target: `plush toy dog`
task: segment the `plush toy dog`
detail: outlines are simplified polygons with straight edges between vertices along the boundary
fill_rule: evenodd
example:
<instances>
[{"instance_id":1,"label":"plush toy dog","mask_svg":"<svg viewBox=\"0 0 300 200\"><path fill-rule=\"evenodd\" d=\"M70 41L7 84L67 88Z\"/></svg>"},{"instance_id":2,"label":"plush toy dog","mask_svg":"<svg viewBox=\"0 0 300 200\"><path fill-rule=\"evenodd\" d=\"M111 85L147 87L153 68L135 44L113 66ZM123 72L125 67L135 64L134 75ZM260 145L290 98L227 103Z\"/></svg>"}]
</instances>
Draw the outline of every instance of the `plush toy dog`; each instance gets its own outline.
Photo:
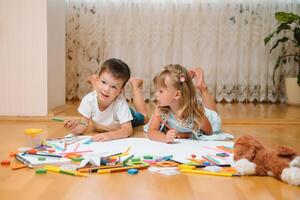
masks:
<instances>
[{"instance_id":1,"label":"plush toy dog","mask_svg":"<svg viewBox=\"0 0 300 200\"><path fill-rule=\"evenodd\" d=\"M276 178L293 185L300 186L300 157L298 153L294 150L287 147L279 146L276 150L270 149L266 147L254 137L250 135L246 135L238 138L235 143L234 152L235 167L240 174L244 175L273 176Z\"/></svg>"}]
</instances>

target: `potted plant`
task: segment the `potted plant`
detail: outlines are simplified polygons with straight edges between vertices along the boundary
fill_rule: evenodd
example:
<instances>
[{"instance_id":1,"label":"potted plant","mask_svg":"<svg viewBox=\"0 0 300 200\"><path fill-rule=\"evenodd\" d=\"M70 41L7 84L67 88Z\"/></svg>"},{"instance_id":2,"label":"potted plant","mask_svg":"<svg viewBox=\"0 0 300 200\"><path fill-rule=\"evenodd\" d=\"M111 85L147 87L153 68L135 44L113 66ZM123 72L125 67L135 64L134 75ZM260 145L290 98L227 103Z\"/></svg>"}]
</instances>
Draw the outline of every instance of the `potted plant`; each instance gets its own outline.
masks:
<instances>
[{"instance_id":1,"label":"potted plant","mask_svg":"<svg viewBox=\"0 0 300 200\"><path fill-rule=\"evenodd\" d=\"M277 59L273 72L273 83L275 86L275 78L276 70L281 66L285 66L283 65L292 59L297 63L297 78L286 78L286 92L289 104L295 104L300 105L300 18L297 14L282 12L275 13L275 17L279 23L275 30L271 33L264 39L265 45L269 42L274 38L274 43L270 50L270 54L272 50L281 45L281 50L280 54ZM295 90L290 92L290 89Z\"/></svg>"}]
</instances>

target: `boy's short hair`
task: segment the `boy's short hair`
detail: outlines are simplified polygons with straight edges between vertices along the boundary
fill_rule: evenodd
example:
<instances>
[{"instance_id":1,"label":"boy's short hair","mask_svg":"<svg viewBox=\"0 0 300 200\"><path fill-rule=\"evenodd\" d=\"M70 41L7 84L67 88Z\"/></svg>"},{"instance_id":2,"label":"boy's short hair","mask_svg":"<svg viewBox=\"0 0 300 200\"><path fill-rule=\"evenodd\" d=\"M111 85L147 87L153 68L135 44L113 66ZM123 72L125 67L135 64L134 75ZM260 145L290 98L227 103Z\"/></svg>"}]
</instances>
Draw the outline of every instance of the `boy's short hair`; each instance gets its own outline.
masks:
<instances>
[{"instance_id":1,"label":"boy's short hair","mask_svg":"<svg viewBox=\"0 0 300 200\"><path fill-rule=\"evenodd\" d=\"M121 60L120 59L113 58L106 60L102 65L99 73L99 77L103 72L108 72L115 78L124 80L124 84L123 82L122 88L125 86L130 77L131 73L129 68L127 64Z\"/></svg>"}]
</instances>

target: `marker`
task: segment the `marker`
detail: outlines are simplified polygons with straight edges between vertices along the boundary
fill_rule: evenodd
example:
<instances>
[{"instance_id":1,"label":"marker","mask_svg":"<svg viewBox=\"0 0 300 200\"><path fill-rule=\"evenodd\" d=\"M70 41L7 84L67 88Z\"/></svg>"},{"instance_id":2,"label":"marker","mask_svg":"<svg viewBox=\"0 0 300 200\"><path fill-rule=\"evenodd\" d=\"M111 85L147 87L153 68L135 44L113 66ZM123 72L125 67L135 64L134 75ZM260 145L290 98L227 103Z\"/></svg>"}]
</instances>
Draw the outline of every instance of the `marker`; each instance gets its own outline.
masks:
<instances>
[{"instance_id":1,"label":"marker","mask_svg":"<svg viewBox=\"0 0 300 200\"><path fill-rule=\"evenodd\" d=\"M131 147L126 148L128 149L122 154L128 154L129 150L130 152Z\"/></svg>"},{"instance_id":2,"label":"marker","mask_svg":"<svg viewBox=\"0 0 300 200\"><path fill-rule=\"evenodd\" d=\"M91 138L87 139L87 140L83 142L83 144L87 144L87 145L92 143L94 141L92 140L94 139Z\"/></svg>"},{"instance_id":3,"label":"marker","mask_svg":"<svg viewBox=\"0 0 300 200\"><path fill-rule=\"evenodd\" d=\"M160 122L164 125L169 129L171 130L172 128L163 120L162 119L160 116L157 116Z\"/></svg>"},{"instance_id":4,"label":"marker","mask_svg":"<svg viewBox=\"0 0 300 200\"><path fill-rule=\"evenodd\" d=\"M157 116L157 117L161 123L165 126L170 130L172 130L172 128L163 120L162 119L160 116ZM180 137L177 133L175 137L176 138L180 138Z\"/></svg>"},{"instance_id":5,"label":"marker","mask_svg":"<svg viewBox=\"0 0 300 200\"><path fill-rule=\"evenodd\" d=\"M139 169L145 169L149 167L149 164L146 164L142 165L133 165L124 167L109 169L98 170L97 174L98 173L101 174L108 173L112 173L126 171L129 169L134 169L132 168Z\"/></svg>"},{"instance_id":6,"label":"marker","mask_svg":"<svg viewBox=\"0 0 300 200\"><path fill-rule=\"evenodd\" d=\"M209 164L207 165L203 164L201 165L192 165L195 166L197 168L203 168L208 166L212 166L225 167L231 167L231 165L229 164L216 164L218 165Z\"/></svg>"},{"instance_id":7,"label":"marker","mask_svg":"<svg viewBox=\"0 0 300 200\"><path fill-rule=\"evenodd\" d=\"M65 120L61 118L52 118L53 121L64 122ZM81 122L79 122L79 124L87 126L87 123Z\"/></svg>"},{"instance_id":8,"label":"marker","mask_svg":"<svg viewBox=\"0 0 300 200\"><path fill-rule=\"evenodd\" d=\"M183 164L184 163L171 159L168 160L179 164Z\"/></svg>"},{"instance_id":9,"label":"marker","mask_svg":"<svg viewBox=\"0 0 300 200\"><path fill-rule=\"evenodd\" d=\"M135 156L133 155L130 156L123 161L123 164L125 164L129 161Z\"/></svg>"},{"instance_id":10,"label":"marker","mask_svg":"<svg viewBox=\"0 0 300 200\"><path fill-rule=\"evenodd\" d=\"M93 150L82 150L84 151L70 152L66 152L58 153L61 155L70 154L74 153L78 154L82 153L93 152Z\"/></svg>"},{"instance_id":11,"label":"marker","mask_svg":"<svg viewBox=\"0 0 300 200\"><path fill-rule=\"evenodd\" d=\"M94 173L98 171L100 169L104 169L117 168L125 166L121 164L119 164L115 165L106 166L92 167L88 168L90 167L77 169L77 171L82 172L87 172Z\"/></svg>"},{"instance_id":12,"label":"marker","mask_svg":"<svg viewBox=\"0 0 300 200\"><path fill-rule=\"evenodd\" d=\"M186 169L180 169L181 172L192 173L199 174L208 175L223 176L231 177L235 176L239 177L242 176L238 174L224 173L215 172L205 171L200 170Z\"/></svg>"},{"instance_id":13,"label":"marker","mask_svg":"<svg viewBox=\"0 0 300 200\"><path fill-rule=\"evenodd\" d=\"M222 153L227 153L229 152L225 151L222 149L217 148L209 146L203 146L203 148L204 148L215 151Z\"/></svg>"},{"instance_id":14,"label":"marker","mask_svg":"<svg viewBox=\"0 0 300 200\"><path fill-rule=\"evenodd\" d=\"M164 156L162 159L166 161L170 160L173 156L174 155L166 155L168 156Z\"/></svg>"},{"instance_id":15,"label":"marker","mask_svg":"<svg viewBox=\"0 0 300 200\"><path fill-rule=\"evenodd\" d=\"M38 153L32 154L33 153L24 152L23 155L29 155L38 156L53 157L62 158L62 156L61 155L51 154Z\"/></svg>"},{"instance_id":16,"label":"marker","mask_svg":"<svg viewBox=\"0 0 300 200\"><path fill-rule=\"evenodd\" d=\"M219 163L217 163L212 160L211 160L208 158L204 156L202 156L202 158L210 163L214 164L212 165L217 165Z\"/></svg>"},{"instance_id":17,"label":"marker","mask_svg":"<svg viewBox=\"0 0 300 200\"><path fill-rule=\"evenodd\" d=\"M59 173L61 173L69 175L76 176L87 177L87 174L79 172L72 170L66 170L60 169L60 167L53 166L49 165L45 165L44 168L45 169L48 171Z\"/></svg>"},{"instance_id":18,"label":"marker","mask_svg":"<svg viewBox=\"0 0 300 200\"><path fill-rule=\"evenodd\" d=\"M222 146L218 146L216 147L224 151L231 153L233 153L233 150L226 148Z\"/></svg>"},{"instance_id":19,"label":"marker","mask_svg":"<svg viewBox=\"0 0 300 200\"><path fill-rule=\"evenodd\" d=\"M212 158L211 156L207 155L206 157L210 160L216 163L216 164L220 164L220 162L216 159Z\"/></svg>"},{"instance_id":20,"label":"marker","mask_svg":"<svg viewBox=\"0 0 300 200\"><path fill-rule=\"evenodd\" d=\"M124 153L121 152L119 153L117 153L106 156L107 157L119 156L120 155Z\"/></svg>"}]
</instances>

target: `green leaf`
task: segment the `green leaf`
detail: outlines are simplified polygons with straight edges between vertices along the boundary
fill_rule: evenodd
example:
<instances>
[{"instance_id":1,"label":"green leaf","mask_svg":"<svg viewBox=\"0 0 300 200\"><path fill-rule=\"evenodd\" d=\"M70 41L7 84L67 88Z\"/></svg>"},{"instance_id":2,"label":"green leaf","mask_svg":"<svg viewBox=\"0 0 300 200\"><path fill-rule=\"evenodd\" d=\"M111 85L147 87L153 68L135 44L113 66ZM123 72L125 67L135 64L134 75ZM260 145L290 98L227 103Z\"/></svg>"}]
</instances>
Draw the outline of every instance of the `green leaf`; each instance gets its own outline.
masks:
<instances>
[{"instance_id":1,"label":"green leaf","mask_svg":"<svg viewBox=\"0 0 300 200\"><path fill-rule=\"evenodd\" d=\"M289 40L289 38L288 37L284 37L282 38L277 40L277 41L274 46L270 49L270 53L271 53L273 49L277 47L279 43L283 43Z\"/></svg>"},{"instance_id":2,"label":"green leaf","mask_svg":"<svg viewBox=\"0 0 300 200\"><path fill-rule=\"evenodd\" d=\"M282 25L281 23L277 29L276 34L278 34L283 30L291 30L291 27L286 23L282 23Z\"/></svg>"},{"instance_id":3,"label":"green leaf","mask_svg":"<svg viewBox=\"0 0 300 200\"><path fill-rule=\"evenodd\" d=\"M299 19L299 16L295 14L291 13L281 12L277 12L276 14L275 12L275 17L279 23L291 23Z\"/></svg>"},{"instance_id":4,"label":"green leaf","mask_svg":"<svg viewBox=\"0 0 300 200\"><path fill-rule=\"evenodd\" d=\"M267 44L274 35L275 33L278 34L283 30L291 30L291 28L287 23L283 23L281 24L276 28L274 32L268 35L264 40L265 45Z\"/></svg>"},{"instance_id":5,"label":"green leaf","mask_svg":"<svg viewBox=\"0 0 300 200\"><path fill-rule=\"evenodd\" d=\"M269 34L264 40L265 46L267 44L274 35L276 32L272 32L274 33Z\"/></svg>"},{"instance_id":6,"label":"green leaf","mask_svg":"<svg viewBox=\"0 0 300 200\"><path fill-rule=\"evenodd\" d=\"M297 46L300 46L300 28L298 27L297 26L294 30L294 37L297 42Z\"/></svg>"}]
</instances>

